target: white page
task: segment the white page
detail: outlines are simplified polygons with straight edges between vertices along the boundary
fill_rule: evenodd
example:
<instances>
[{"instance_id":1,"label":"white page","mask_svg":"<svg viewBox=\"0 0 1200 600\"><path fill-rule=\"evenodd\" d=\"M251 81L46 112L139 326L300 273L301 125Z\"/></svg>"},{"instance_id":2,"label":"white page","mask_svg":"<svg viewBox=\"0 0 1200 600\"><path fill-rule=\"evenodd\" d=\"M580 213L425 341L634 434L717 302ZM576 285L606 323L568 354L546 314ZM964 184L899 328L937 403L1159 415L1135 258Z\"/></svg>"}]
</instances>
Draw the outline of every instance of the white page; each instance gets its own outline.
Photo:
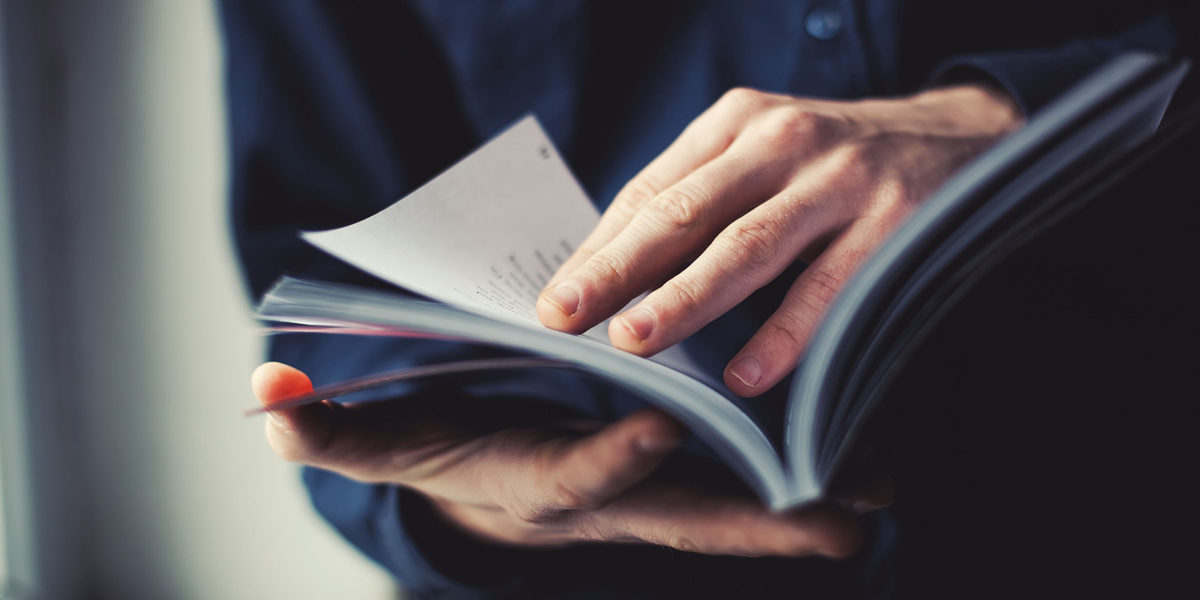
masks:
<instances>
[{"instance_id":1,"label":"white page","mask_svg":"<svg viewBox=\"0 0 1200 600\"><path fill-rule=\"evenodd\" d=\"M304 234L306 240L347 262L399 286L464 310L541 326L535 311L536 297L552 275L600 220L598 213L534 117L529 115L405 198L373 216L342 229Z\"/></svg>"},{"instance_id":2,"label":"white page","mask_svg":"<svg viewBox=\"0 0 1200 600\"><path fill-rule=\"evenodd\" d=\"M588 341L546 329L535 314L536 298L546 283L598 223L600 216L534 117L527 117L403 199L367 219L336 230L303 234L309 242L353 265L401 287L478 316L399 299L371 304L372 294L355 293L334 301L336 286L313 300L322 310L295 316L296 303L284 301L261 314L268 319L304 323L335 323L360 311L356 324L399 324L413 329L482 340L574 361L590 372L611 379L672 411L717 449L774 504L786 497L787 481L773 447L749 417L729 399L723 385L706 374L677 344L648 360L612 348L607 336L607 321L587 332ZM312 288L314 284L284 282L283 288Z\"/></svg>"},{"instance_id":3,"label":"white page","mask_svg":"<svg viewBox=\"0 0 1200 600\"><path fill-rule=\"evenodd\" d=\"M599 222L599 214L535 118L529 115L400 201L370 217L340 229L302 234L307 241L359 268L403 288L466 311L543 328L535 310L538 294L556 271ZM657 354L654 360L682 371L714 387L720 386L686 355L678 345ZM607 319L583 335L609 345Z\"/></svg>"}]
</instances>

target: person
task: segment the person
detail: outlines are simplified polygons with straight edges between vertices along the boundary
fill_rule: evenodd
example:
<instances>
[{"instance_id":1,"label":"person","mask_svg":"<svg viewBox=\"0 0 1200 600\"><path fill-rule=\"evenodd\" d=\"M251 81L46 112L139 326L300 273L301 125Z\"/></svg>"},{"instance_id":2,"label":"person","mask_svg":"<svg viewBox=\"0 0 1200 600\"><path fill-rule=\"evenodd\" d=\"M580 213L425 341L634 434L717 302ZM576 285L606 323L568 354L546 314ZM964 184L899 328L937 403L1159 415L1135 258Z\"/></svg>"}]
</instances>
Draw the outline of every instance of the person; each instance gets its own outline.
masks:
<instances>
[{"instance_id":1,"label":"person","mask_svg":"<svg viewBox=\"0 0 1200 600\"><path fill-rule=\"evenodd\" d=\"M954 1L576 3L540 1L453 3L416 1L372 3L220 2L226 57L236 240L252 296L258 297L282 273L368 285L380 284L302 244L296 232L347 225L388 205L530 110L537 115L603 213L600 224L548 285L536 307L545 326L577 334L616 313L608 332L616 347L647 356L678 342L778 430L785 384L825 308L858 264L943 181L1104 60L1129 49L1193 55L1194 8L1165 2ZM487 597L864 596L918 590L895 541L911 534L880 509L892 502L892 482L870 465L851 473L830 499L797 512L773 513L720 481L677 423L621 391L564 374L511 373L501 377L412 385L398 401L343 406L328 403L272 414L265 433L282 458L305 464L304 479L317 510L352 543L419 596ZM267 404L325 383L407 365L499 352L450 342L287 335L270 339L270 359L252 376L255 393Z\"/></svg>"}]
</instances>

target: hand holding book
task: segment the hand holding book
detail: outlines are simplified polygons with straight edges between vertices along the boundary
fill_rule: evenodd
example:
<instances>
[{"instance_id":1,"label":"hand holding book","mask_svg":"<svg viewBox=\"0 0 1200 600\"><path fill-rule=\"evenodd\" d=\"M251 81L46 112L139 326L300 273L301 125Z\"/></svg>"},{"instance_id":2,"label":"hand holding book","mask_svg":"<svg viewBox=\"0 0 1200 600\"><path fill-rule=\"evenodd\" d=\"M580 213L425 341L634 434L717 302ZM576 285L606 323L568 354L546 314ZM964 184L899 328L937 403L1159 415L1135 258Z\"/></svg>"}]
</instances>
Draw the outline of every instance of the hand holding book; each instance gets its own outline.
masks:
<instances>
[{"instance_id":1,"label":"hand holding book","mask_svg":"<svg viewBox=\"0 0 1200 600\"><path fill-rule=\"evenodd\" d=\"M796 259L810 262L776 311L726 367L724 382L738 396L760 396L793 370L822 313L859 264L956 169L1024 122L1015 104L1005 93L980 84L932 90L907 98L848 102L814 100L741 89L731 91L692 123L675 142L622 189L591 234L553 278L538 300L538 314L546 326L575 334L593 328L649 289L651 293L613 319L607 331L615 347L649 357L685 339L780 275Z\"/></svg>"},{"instance_id":2,"label":"hand holding book","mask_svg":"<svg viewBox=\"0 0 1200 600\"><path fill-rule=\"evenodd\" d=\"M835 482L852 470L849 449L890 380L925 332L979 272L1051 218L1102 189L1121 162L1152 135L1186 67L1143 55L1129 55L1114 61L962 170L920 206L913 204L955 166L1012 124L1002 117L959 140L944 122L941 130L903 129L923 122L885 114L896 104L860 102L832 120L831 130L855 132L826 138L826 145L782 145L766 156L792 159L784 167L733 157L737 136L711 160L676 170L683 182L721 163L723 176L757 189L758 194L705 193L711 204L688 203L689 213L703 217L695 227L655 228L659 201L649 200L646 213L613 209L601 220L533 118L525 119L411 195L368 219L337 230L306 234L307 240L366 271L437 302L392 293L285 278L262 299L259 317L328 333L441 336L493 345L548 357L624 387L681 422L749 485L767 507L697 489L697 483L641 479L661 460L642 462L628 444L661 416L641 416L573 436L520 427L446 437L438 419L430 432L403 428L426 420L403 403L334 408L332 404L297 406L282 412L284 423L319 409L394 428L390 435L359 435L349 442L377 441L347 453L368 466L326 463L353 476L370 478L371 461L439 454L462 445L478 449L515 434L526 458L546 452L585 470L595 466L602 493L582 497L599 512L639 522L663 520L729 541L701 496L753 523L805 523L800 529L778 527L817 543L787 550L839 554L852 533ZM590 327L630 297L681 269L708 292L671 298L670 286L647 297L664 327L633 350L646 354L695 328L771 276L778 264L805 257L835 236L813 264L839 276L802 276L784 302L784 323L766 323L763 335L782 336L782 350L767 342L774 368L793 364L803 345L806 357L793 380L782 434L769 435L725 388L694 369L675 345L649 360L610 345L604 329L621 345L625 326ZM623 256L633 248L642 260L601 304L590 301L600 288L584 290L577 321L557 324L579 336L544 328L533 309L540 290L574 280L579 271L622 275L621 269L586 268ZM470 492L462 499L492 502L485 514L528 521L529 497L481 495L482 479L466 477L447 484ZM560 481L534 460L515 476L516 489L529 491L559 519ZM721 241L723 229L785 238L791 228L797 239L761 260ZM678 545L712 552L781 552L769 529L747 528L760 544L705 545L684 534ZM393 472L385 479L446 499L444 490ZM856 490L868 508L886 500L886 483ZM926 114L933 125L973 111L941 107ZM662 543L653 531L614 529L607 533ZM566 458L573 448L594 445L587 459ZM455 519L475 510L450 504L442 509ZM803 513L769 516L769 512L807 505ZM856 272L831 304L830 299L850 269ZM843 172L852 157L870 160ZM269 394L259 396L269 404L287 399ZM797 101L830 110L842 105ZM811 330L820 312L827 314L814 334ZM792 223L768 234L763 226ZM876 110L877 122L859 111ZM654 231L674 242L660 244ZM697 263L681 264L699 251Z\"/></svg>"},{"instance_id":3,"label":"hand holding book","mask_svg":"<svg viewBox=\"0 0 1200 600\"><path fill-rule=\"evenodd\" d=\"M357 480L408 486L430 497L445 518L484 540L522 546L555 546L582 541L645 542L712 554L755 555L772 554L845 556L857 547L862 534L852 512L890 502L891 486L877 471L860 470L854 487L833 502L798 514L771 513L752 497L717 493L692 478L650 477L687 433L676 421L654 409L645 409L612 424L565 422L536 426L508 427L471 420L442 404L370 403L343 407L327 402L271 411L265 433L273 449L284 459L328 469ZM267 363L254 372L253 388L260 401L269 407L313 390L305 374L279 363Z\"/></svg>"}]
</instances>

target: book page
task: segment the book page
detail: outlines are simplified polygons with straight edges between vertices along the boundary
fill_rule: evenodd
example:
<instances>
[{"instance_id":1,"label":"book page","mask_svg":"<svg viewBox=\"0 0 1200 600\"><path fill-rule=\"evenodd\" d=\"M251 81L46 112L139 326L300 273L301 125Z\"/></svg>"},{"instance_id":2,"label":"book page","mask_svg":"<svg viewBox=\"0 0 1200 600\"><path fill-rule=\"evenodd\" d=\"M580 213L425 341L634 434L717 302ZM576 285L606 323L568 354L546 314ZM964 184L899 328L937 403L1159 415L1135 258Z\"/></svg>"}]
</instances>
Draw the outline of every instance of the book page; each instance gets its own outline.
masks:
<instances>
[{"instance_id":1,"label":"book page","mask_svg":"<svg viewBox=\"0 0 1200 600\"><path fill-rule=\"evenodd\" d=\"M786 495L787 483L775 448L719 382L690 360L679 344L647 359L616 349L608 341L606 321L579 337L544 328L536 314L536 300L543 287L598 223L600 216L534 117L526 117L405 198L363 221L335 230L304 234L305 239L331 254L389 282L437 301L431 304L380 291L367 292L286 280L265 297L260 317L307 326L385 327L375 333L389 335L387 327L479 341L570 361L580 369L616 383L678 416L776 505Z\"/></svg>"},{"instance_id":2,"label":"book page","mask_svg":"<svg viewBox=\"0 0 1200 600\"><path fill-rule=\"evenodd\" d=\"M529 115L400 201L372 216L340 229L302 234L307 241L359 268L403 288L469 312L544 329L536 314L536 299L547 282L599 222L599 214L535 118ZM717 389L724 386L709 376L678 345L657 354L653 360L682 371ZM582 335L609 345L607 319Z\"/></svg>"},{"instance_id":3,"label":"book page","mask_svg":"<svg viewBox=\"0 0 1200 600\"><path fill-rule=\"evenodd\" d=\"M373 216L342 229L304 234L305 239L339 258L398 286L465 310L542 327L535 313L536 297L553 274L597 224L600 216L534 117L529 115L405 198Z\"/></svg>"}]
</instances>

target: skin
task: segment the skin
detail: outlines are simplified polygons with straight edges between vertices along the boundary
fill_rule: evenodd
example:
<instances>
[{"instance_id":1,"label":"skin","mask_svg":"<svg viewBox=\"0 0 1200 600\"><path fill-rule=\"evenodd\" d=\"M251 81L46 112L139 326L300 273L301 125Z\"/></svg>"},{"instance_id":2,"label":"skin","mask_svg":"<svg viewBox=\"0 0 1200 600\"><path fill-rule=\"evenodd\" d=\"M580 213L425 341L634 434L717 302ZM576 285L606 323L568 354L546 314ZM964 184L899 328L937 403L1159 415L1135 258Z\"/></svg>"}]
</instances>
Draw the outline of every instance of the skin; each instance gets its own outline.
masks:
<instances>
[{"instance_id":1,"label":"skin","mask_svg":"<svg viewBox=\"0 0 1200 600\"><path fill-rule=\"evenodd\" d=\"M775 555L845 557L859 547L863 535L855 514L891 503L891 481L876 468L862 467L829 502L794 513L770 513L756 498L707 488L690 479L654 473L684 437L683 427L662 413L648 408L609 425L569 423L560 426L505 428L490 432L456 418L405 403L379 403L344 407L326 403L267 413L266 436L275 453L287 460L331 470L359 481L402 485L420 491L433 500L446 520L488 542L535 547L552 547L578 542L654 543L694 552L748 556ZM265 363L252 375L253 390L265 407L313 390L309 378L297 369L278 363Z\"/></svg>"},{"instance_id":2,"label":"skin","mask_svg":"<svg viewBox=\"0 0 1200 600\"><path fill-rule=\"evenodd\" d=\"M825 308L860 262L957 168L1022 123L1018 110L1005 94L980 85L932 90L909 98L847 102L820 101L740 89L729 92L701 116L619 193L596 229L554 277L537 302L539 315L545 325L567 332L585 332L648 290L650 295L614 319L608 332L616 347L647 356L676 343L728 310L797 260L809 262L776 311L731 361L724 378L731 390L746 397L763 393L793 369ZM484 427L456 415L402 402L342 407L329 402L270 413L265 432L274 451L286 460L332 470L359 481L407 486L428 496L447 521L487 542L548 548L581 542L653 543L706 554L845 557L862 543L858 514L890 504L893 492L891 480L867 461L847 470L827 501L796 511L772 514L756 499L689 477L676 477L664 464L686 434L679 423L650 408L611 424L577 423ZM313 389L306 374L284 364L266 363L251 378L255 394L266 407Z\"/></svg>"},{"instance_id":3,"label":"skin","mask_svg":"<svg viewBox=\"0 0 1200 600\"><path fill-rule=\"evenodd\" d=\"M792 286L780 306L726 366L724 381L733 392L748 397L762 394L793 370L826 308L859 264L932 192L958 168L1023 122L1017 107L1004 93L978 85L933 90L909 98L850 102L819 101L742 89L733 89L687 127L677 140L624 187L604 214L598 227L556 274L538 299L538 316L547 327L573 333L587 331L648 290L650 295L612 320L608 333L614 346L646 357L688 337L766 284L799 259L810 263Z\"/></svg>"}]
</instances>

